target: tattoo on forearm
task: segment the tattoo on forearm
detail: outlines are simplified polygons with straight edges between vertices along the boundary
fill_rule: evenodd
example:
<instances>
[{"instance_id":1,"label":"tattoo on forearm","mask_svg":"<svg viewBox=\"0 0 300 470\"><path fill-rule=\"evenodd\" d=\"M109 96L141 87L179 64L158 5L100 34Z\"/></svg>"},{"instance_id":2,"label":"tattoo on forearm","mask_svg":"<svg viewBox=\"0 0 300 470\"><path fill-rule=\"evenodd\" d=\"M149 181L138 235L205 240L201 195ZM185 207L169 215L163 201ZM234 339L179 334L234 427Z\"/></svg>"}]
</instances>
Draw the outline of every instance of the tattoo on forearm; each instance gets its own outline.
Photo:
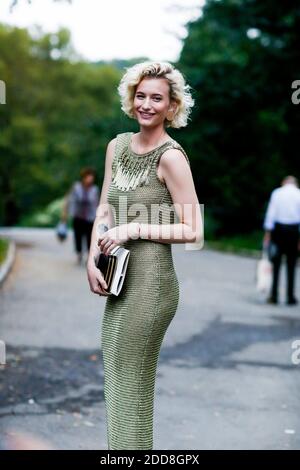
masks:
<instances>
[{"instance_id":1,"label":"tattoo on forearm","mask_svg":"<svg viewBox=\"0 0 300 470\"><path fill-rule=\"evenodd\" d=\"M99 224L97 228L98 229L98 233L100 234L103 233L108 230L108 226L107 225L102 223L103 224Z\"/></svg>"}]
</instances>

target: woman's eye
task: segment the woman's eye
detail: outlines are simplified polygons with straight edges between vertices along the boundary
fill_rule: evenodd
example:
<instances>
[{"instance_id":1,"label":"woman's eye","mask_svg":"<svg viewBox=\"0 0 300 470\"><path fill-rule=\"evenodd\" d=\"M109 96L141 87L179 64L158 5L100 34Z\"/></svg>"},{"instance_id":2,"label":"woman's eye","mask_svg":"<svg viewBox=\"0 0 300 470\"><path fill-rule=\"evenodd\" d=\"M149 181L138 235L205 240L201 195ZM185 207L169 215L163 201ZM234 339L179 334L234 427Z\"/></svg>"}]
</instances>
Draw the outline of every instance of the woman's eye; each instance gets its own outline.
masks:
<instances>
[{"instance_id":1,"label":"woman's eye","mask_svg":"<svg viewBox=\"0 0 300 470\"><path fill-rule=\"evenodd\" d=\"M160 101L162 99L159 97L154 97L153 99L156 101ZM143 96L141 95L137 95L135 96L139 99L143 99Z\"/></svg>"}]
</instances>

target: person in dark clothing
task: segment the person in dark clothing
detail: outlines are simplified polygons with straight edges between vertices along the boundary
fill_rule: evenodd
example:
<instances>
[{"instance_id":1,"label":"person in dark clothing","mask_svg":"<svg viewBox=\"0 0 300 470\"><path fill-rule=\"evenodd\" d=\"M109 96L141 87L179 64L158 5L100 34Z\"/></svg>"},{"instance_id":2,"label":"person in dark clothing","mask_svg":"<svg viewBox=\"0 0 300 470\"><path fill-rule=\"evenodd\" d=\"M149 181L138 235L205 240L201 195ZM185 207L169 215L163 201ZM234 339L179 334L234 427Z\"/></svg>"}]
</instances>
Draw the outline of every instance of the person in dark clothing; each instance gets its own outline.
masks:
<instances>
[{"instance_id":1,"label":"person in dark clothing","mask_svg":"<svg viewBox=\"0 0 300 470\"><path fill-rule=\"evenodd\" d=\"M295 286L295 270L300 247L300 192L297 179L293 176L289 175L283 179L281 187L274 189L271 194L266 213L264 223L265 234L263 243L267 246L272 242L275 251L272 257L273 269L273 277L271 291L266 302L273 304L278 304L278 287L280 268L283 255L286 257L287 278L286 295L286 301L288 305L296 305L298 301L294 294Z\"/></svg>"},{"instance_id":2,"label":"person in dark clothing","mask_svg":"<svg viewBox=\"0 0 300 470\"><path fill-rule=\"evenodd\" d=\"M80 181L76 181L67 195L66 195L61 218L62 221L66 221L69 214L72 218L72 223L74 234L74 241L78 264L82 264L83 244L84 239L88 253L90 247L92 230L97 208L98 207L100 194L98 187L95 183L95 178L96 174L93 168L88 167L82 169L80 172Z\"/></svg>"}]
</instances>

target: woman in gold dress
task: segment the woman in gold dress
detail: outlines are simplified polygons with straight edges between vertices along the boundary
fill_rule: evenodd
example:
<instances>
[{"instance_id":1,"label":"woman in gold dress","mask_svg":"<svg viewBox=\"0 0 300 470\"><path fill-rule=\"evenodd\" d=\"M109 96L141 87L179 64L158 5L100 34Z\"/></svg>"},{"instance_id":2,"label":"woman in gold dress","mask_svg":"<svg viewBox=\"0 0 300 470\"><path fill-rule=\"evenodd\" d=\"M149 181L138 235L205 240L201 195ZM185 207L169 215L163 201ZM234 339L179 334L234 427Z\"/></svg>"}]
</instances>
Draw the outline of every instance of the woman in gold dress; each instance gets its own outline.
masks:
<instances>
[{"instance_id":1,"label":"woman in gold dress","mask_svg":"<svg viewBox=\"0 0 300 470\"><path fill-rule=\"evenodd\" d=\"M107 147L104 182L92 234L92 240L87 267L88 278L91 291L97 294L107 296L103 319L101 340L104 369L104 393L106 409L108 449L153 449L153 417L155 380L159 354L163 338L177 309L179 298L179 285L173 262L171 247L173 243L203 243L203 230L200 207L195 189L188 157L181 145L167 134L166 127L180 128L187 125L188 118L193 102L189 87L180 72L167 62L143 62L129 68L122 78L118 90L121 97L122 109L127 115L137 120L140 129L138 133L122 132L109 142ZM108 255L117 244L131 250L125 279L120 296L107 295L105 282L101 272L95 266L95 260L100 251Z\"/></svg>"}]
</instances>

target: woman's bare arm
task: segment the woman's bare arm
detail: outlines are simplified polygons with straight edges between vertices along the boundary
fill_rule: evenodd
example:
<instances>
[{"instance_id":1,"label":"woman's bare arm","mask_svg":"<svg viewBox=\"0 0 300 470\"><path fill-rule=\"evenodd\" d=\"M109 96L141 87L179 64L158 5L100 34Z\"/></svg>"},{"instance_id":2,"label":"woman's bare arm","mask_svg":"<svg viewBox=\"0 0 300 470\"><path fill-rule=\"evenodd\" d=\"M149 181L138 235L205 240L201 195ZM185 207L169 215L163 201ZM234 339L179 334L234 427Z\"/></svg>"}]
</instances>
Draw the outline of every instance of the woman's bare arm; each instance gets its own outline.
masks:
<instances>
[{"instance_id":1,"label":"woman's bare arm","mask_svg":"<svg viewBox=\"0 0 300 470\"><path fill-rule=\"evenodd\" d=\"M99 203L96 211L96 215L93 226L91 238L91 246L90 246L88 262L95 262L95 257L99 255L98 238L98 234L103 232L107 230L113 226L113 222L111 210L109 210L109 205L107 201L107 195L108 189L112 179L112 162L115 150L116 138L115 138L109 142L107 146L105 162L105 171L101 193Z\"/></svg>"},{"instance_id":2,"label":"woman's bare arm","mask_svg":"<svg viewBox=\"0 0 300 470\"><path fill-rule=\"evenodd\" d=\"M88 278L92 292L102 295L107 295L104 290L107 286L104 280L102 273L96 268L95 263L96 259L100 253L100 249L98 245L98 234L106 231L113 226L114 221L112 212L107 201L107 194L112 178L112 163L115 151L116 137L108 143L106 152L105 163L105 171L99 203L96 212L96 216L93 225L91 237L91 241L87 264Z\"/></svg>"},{"instance_id":3,"label":"woman's bare arm","mask_svg":"<svg viewBox=\"0 0 300 470\"><path fill-rule=\"evenodd\" d=\"M203 243L203 224L201 212L190 167L183 153L178 149L169 149L161 156L160 163L163 178L172 198L173 204L179 219L181 223L173 224L140 224L140 238L147 239L164 243Z\"/></svg>"}]
</instances>

